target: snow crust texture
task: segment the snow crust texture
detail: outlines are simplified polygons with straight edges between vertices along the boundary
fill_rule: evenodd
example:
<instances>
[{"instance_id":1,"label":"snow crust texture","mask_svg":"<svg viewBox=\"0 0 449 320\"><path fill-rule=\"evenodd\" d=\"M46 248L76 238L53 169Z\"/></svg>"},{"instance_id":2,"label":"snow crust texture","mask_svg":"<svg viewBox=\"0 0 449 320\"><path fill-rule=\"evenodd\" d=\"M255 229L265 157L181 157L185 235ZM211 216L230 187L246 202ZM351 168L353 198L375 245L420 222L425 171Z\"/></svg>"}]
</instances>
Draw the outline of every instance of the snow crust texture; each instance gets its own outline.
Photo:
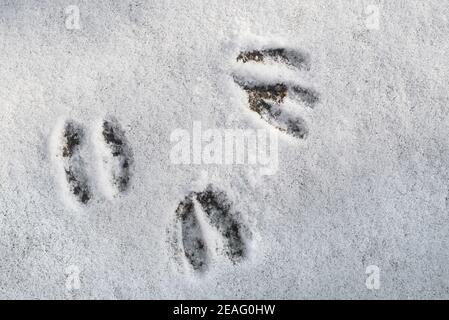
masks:
<instances>
[{"instance_id":1,"label":"snow crust texture","mask_svg":"<svg viewBox=\"0 0 449 320\"><path fill-rule=\"evenodd\" d=\"M449 67L449 1L428 0L335 0L227 0L96 1L36 0L2 0L0 10L0 298L35 299L270 299L372 299L449 298ZM212 141L238 131L250 133L257 143L241 150L255 150L252 163L224 153L219 162L206 154ZM179 150L187 151L186 161L171 161L173 132L183 134ZM259 143L258 135L271 143ZM271 152L260 152L259 144Z\"/></svg>"}]
</instances>

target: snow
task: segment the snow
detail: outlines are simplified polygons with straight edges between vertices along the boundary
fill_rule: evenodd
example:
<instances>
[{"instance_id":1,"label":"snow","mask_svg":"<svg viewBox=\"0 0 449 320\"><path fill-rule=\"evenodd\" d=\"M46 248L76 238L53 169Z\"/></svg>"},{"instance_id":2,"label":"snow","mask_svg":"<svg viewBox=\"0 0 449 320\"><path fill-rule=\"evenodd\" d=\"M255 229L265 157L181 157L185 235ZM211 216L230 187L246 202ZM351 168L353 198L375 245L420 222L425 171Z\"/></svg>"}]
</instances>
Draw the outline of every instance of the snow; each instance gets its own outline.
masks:
<instances>
[{"instance_id":1,"label":"snow","mask_svg":"<svg viewBox=\"0 0 449 320\"><path fill-rule=\"evenodd\" d=\"M18 1L0 2L0 124L0 298L102 299L159 298L185 299L208 298L370 298L449 298L449 230L448 225L449 105L448 82L449 6L442 1L295 1L291 0L169 1ZM313 88L321 97L313 109L304 108L293 99L286 99L286 109L305 119L310 133L304 141L279 132L278 149L279 168L274 175L262 175L258 167L246 165L173 164L169 159L173 145L170 136L177 128L191 132L194 121L200 121L203 129L254 129L276 130L249 108L246 93L232 80L235 73L264 82L281 81ZM206 272L199 274L175 258L182 252L174 252L172 235L180 231L174 214L180 202L191 192L203 191L210 183L225 192L251 234L247 257L237 264L216 250ZM88 140L83 153L92 186L93 198L85 205L77 202L67 188L66 178L57 155L61 140L61 128L66 120L73 120L85 127ZM129 190L120 194L110 187L102 161L110 155L101 146L101 122L112 115L121 125L134 155ZM237 63L236 58L240 51L280 46L309 54L311 70L300 70L271 61L264 65ZM372 264L380 267L380 290L367 290L365 270ZM65 22L67 5L78 5L80 12L80 29L68 30ZM365 7L379 4L380 14L379 30L367 29ZM206 241L220 247L220 237L203 220ZM80 289L67 288L67 274L79 269Z\"/></svg>"}]
</instances>

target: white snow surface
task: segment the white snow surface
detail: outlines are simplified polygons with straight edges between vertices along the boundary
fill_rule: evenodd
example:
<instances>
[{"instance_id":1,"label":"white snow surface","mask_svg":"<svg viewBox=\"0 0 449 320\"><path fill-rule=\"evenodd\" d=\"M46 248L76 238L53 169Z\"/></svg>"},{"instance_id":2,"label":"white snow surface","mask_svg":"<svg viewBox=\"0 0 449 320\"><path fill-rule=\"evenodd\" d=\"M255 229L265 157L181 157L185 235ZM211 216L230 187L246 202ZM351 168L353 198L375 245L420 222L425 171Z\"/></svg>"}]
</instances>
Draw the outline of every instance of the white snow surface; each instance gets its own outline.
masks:
<instances>
[{"instance_id":1,"label":"white snow surface","mask_svg":"<svg viewBox=\"0 0 449 320\"><path fill-rule=\"evenodd\" d=\"M449 2L436 0L354 1L297 0L69 1L1 0L0 5L0 245L0 299L46 298L51 299L205 299L418 298L449 298L449 57ZM306 110L309 135L304 141L279 134L279 170L272 176L263 176L247 165L177 165L170 163L170 134L177 129L191 130L194 121L200 121L204 129L271 129L269 125L248 108L246 94L232 79L236 70L267 80L280 78L310 85L321 97L312 111ZM210 183L226 192L251 234L248 256L236 265L222 255L213 255L208 270L200 275L183 267L173 250L170 235L178 229L174 211L190 191L201 191ZM62 119L71 119L84 125L89 140L84 160L90 165L93 199L86 205L73 202L64 186L64 176L54 154ZM119 120L134 154L129 190L123 193L108 192L97 161L106 150L95 150L102 118L112 116ZM257 71L249 64L240 69L235 59L241 50L274 47L293 48L310 55L311 69L305 72L270 63ZM66 30L64 9L71 4L80 8L80 30ZM365 269L372 264L381 268L380 290L367 290ZM365 8L372 3L380 7L380 30L367 29ZM80 289L68 290L66 269L74 265L80 269Z\"/></svg>"}]
</instances>

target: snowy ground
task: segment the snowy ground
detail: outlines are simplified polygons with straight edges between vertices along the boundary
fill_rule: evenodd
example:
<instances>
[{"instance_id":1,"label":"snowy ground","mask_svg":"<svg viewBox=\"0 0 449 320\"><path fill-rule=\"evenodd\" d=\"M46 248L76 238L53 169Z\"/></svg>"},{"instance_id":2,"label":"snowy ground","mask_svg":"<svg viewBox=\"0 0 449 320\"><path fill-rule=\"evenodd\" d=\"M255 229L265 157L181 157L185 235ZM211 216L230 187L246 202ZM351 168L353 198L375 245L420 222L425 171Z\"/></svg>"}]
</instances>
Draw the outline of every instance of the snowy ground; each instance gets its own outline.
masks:
<instances>
[{"instance_id":1,"label":"snowy ground","mask_svg":"<svg viewBox=\"0 0 449 320\"><path fill-rule=\"evenodd\" d=\"M232 1L38 1L0 0L0 164L0 298L63 298L67 299L192 298L449 298L449 95L448 84L449 4L437 0L353 1L298 0ZM240 50L273 45L294 48L310 56L310 70L301 72L275 65L258 77L284 77L309 84L320 96L318 103L303 115L309 130L307 139L294 139L281 132L278 143L279 169L272 175L261 175L258 169L247 165L174 164L169 157L174 144L169 138L176 128L191 131L195 121L204 129L266 129L272 127L249 109L246 94L233 80ZM174 211L190 192L202 192L210 182L225 193L245 231L245 257L236 261L221 253L208 254L207 271L192 271L174 239L182 232ZM60 153L63 121L74 121L84 128L85 142L82 152L92 197L87 204L78 202L68 188ZM133 156L128 189L121 193L106 183L113 164L104 162L108 154L99 132L104 117L115 117L122 127ZM380 267L380 289L368 290L366 268L371 265ZM73 11L72 4L80 10L80 29L71 29ZM203 236L213 249L220 236L206 230ZM373 8L379 8L379 29L373 21Z\"/></svg>"}]
</instances>

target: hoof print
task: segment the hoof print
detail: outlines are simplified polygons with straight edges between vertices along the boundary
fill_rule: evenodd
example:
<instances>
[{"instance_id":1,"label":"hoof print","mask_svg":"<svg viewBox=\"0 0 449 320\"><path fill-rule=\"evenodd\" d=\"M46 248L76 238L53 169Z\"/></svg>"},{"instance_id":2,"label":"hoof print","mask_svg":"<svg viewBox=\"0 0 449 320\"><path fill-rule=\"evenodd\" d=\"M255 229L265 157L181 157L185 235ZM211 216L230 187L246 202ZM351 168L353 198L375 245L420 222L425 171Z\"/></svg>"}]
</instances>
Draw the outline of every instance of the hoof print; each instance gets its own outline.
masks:
<instances>
[{"instance_id":1,"label":"hoof print","mask_svg":"<svg viewBox=\"0 0 449 320\"><path fill-rule=\"evenodd\" d=\"M191 198L188 197L180 203L176 211L177 216L181 224L182 236L182 244L185 256L192 267L196 271L204 271L208 265L207 258L207 249L200 225L197 219L193 201Z\"/></svg>"},{"instance_id":2,"label":"hoof print","mask_svg":"<svg viewBox=\"0 0 449 320\"><path fill-rule=\"evenodd\" d=\"M235 76L234 81L248 94L248 99L249 109L255 112L269 124L273 126L279 130L299 139L305 139L309 131L307 126L305 120L298 116L291 115L282 109L282 105L287 97L289 97L306 107L313 108L319 101L319 95L315 90L300 86L291 85L284 83L268 84L264 84L262 80L257 83L246 81L240 77ZM251 61L261 64L265 64L269 60L290 66L299 70L310 70L310 58L305 54L301 52L293 50L281 48L246 51L241 52L237 57L237 62L247 63Z\"/></svg>"},{"instance_id":3,"label":"hoof print","mask_svg":"<svg viewBox=\"0 0 449 320\"><path fill-rule=\"evenodd\" d=\"M84 129L76 123L71 121L65 123L62 136L63 139L62 144L62 159L67 183L70 191L78 201L84 204L88 203L92 197L84 162L81 155L81 149L85 141Z\"/></svg>"},{"instance_id":4,"label":"hoof print","mask_svg":"<svg viewBox=\"0 0 449 320\"><path fill-rule=\"evenodd\" d=\"M234 263L240 262L247 254L247 249L244 234L248 231L240 221L239 213L234 210L232 202L227 197L226 193L210 185L203 192L191 192L178 206L176 213L176 218L181 227L182 252L188 262L191 266L193 270L201 272L206 270L209 264L211 252L215 249L215 253L223 252L226 257ZM208 229L215 230L215 236L218 242L222 243L223 250L221 251L214 247L213 243L208 243L204 235L203 226L200 222L207 224Z\"/></svg>"},{"instance_id":5,"label":"hoof print","mask_svg":"<svg viewBox=\"0 0 449 320\"><path fill-rule=\"evenodd\" d=\"M123 130L117 120L113 119L108 119L103 121L102 128L102 136L108 151L103 160L106 167L104 171L109 171L109 178L110 182L118 192L123 192L127 190L130 180L130 169L132 162L132 153Z\"/></svg>"}]
</instances>

